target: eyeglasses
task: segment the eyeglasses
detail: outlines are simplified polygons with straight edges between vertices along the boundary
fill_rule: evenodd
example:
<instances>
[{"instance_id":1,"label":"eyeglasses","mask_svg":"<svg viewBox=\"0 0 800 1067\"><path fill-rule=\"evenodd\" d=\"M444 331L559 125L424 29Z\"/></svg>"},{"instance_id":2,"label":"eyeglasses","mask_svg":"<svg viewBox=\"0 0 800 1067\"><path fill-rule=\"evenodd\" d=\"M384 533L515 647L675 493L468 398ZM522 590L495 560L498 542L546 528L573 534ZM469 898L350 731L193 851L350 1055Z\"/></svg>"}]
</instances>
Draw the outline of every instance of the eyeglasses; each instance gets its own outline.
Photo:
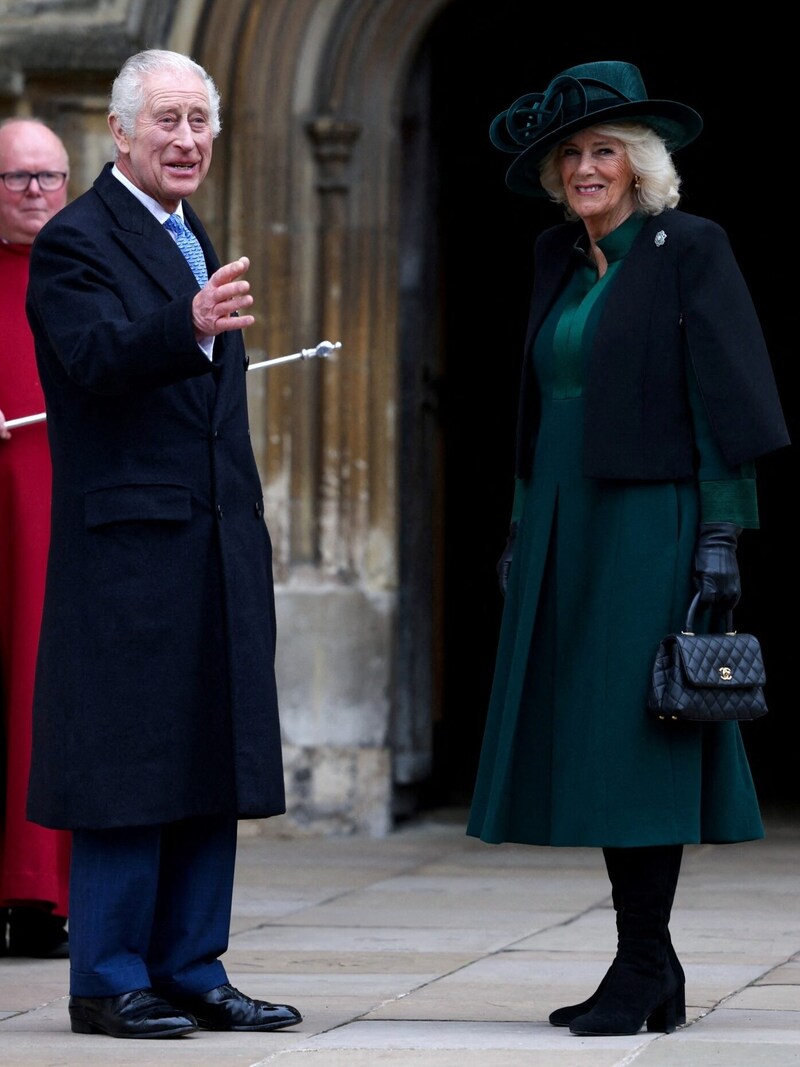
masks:
<instances>
[{"instance_id":1,"label":"eyeglasses","mask_svg":"<svg viewBox=\"0 0 800 1067\"><path fill-rule=\"evenodd\" d=\"M32 180L36 179L41 189L46 192L57 191L63 187L68 176L66 172L62 172L46 170L38 172L18 171L7 172L0 174L0 178L11 192L23 192L27 190Z\"/></svg>"}]
</instances>

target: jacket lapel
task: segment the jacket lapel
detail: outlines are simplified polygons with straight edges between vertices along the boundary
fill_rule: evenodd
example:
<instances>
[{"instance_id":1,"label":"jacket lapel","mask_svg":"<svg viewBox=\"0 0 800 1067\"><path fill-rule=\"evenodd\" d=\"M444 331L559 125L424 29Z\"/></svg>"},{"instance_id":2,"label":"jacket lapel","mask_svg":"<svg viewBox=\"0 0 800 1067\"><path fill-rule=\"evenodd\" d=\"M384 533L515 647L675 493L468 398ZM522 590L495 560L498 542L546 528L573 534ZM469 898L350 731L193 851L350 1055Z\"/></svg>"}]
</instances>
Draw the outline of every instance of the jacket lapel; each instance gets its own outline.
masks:
<instances>
[{"instance_id":1,"label":"jacket lapel","mask_svg":"<svg viewBox=\"0 0 800 1067\"><path fill-rule=\"evenodd\" d=\"M182 296L196 284L191 269L172 238L149 212L111 172L112 163L108 163L94 183L95 190L113 216L116 224L111 231L111 237L121 245L133 261L170 297ZM194 212L184 203L187 220L198 237L209 265L209 276L219 265L207 235Z\"/></svg>"}]
</instances>

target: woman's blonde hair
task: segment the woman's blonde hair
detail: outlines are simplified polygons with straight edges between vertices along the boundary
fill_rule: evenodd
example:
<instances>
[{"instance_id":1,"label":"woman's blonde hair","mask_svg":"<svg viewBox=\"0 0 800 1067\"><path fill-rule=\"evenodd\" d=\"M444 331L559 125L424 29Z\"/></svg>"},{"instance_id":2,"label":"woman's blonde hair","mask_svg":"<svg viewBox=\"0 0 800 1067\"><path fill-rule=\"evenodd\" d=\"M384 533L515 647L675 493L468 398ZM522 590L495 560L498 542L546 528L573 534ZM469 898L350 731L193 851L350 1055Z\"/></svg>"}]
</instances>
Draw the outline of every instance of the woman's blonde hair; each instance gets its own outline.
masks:
<instances>
[{"instance_id":1,"label":"woman's blonde hair","mask_svg":"<svg viewBox=\"0 0 800 1067\"><path fill-rule=\"evenodd\" d=\"M644 215L655 215L667 208L675 208L679 202L681 181L669 152L662 138L649 126L628 121L600 124L590 128L604 136L612 136L623 144L628 160L638 180L638 186L635 191L638 209ZM578 218L569 206L560 177L558 164L560 145L556 145L543 159L539 169L540 182L552 201L563 206L567 219L572 220Z\"/></svg>"}]
</instances>

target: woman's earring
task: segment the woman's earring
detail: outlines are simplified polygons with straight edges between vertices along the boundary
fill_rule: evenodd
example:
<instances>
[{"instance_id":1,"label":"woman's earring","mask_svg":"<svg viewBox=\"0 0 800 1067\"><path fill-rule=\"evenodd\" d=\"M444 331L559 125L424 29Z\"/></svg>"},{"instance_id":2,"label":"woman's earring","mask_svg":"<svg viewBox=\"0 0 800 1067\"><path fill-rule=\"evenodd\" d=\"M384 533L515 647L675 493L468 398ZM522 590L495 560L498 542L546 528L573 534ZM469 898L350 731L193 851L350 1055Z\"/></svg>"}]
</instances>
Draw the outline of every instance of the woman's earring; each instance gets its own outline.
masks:
<instances>
[{"instance_id":1,"label":"woman's earring","mask_svg":"<svg viewBox=\"0 0 800 1067\"><path fill-rule=\"evenodd\" d=\"M640 176L634 174L634 189L638 192L641 186Z\"/></svg>"}]
</instances>

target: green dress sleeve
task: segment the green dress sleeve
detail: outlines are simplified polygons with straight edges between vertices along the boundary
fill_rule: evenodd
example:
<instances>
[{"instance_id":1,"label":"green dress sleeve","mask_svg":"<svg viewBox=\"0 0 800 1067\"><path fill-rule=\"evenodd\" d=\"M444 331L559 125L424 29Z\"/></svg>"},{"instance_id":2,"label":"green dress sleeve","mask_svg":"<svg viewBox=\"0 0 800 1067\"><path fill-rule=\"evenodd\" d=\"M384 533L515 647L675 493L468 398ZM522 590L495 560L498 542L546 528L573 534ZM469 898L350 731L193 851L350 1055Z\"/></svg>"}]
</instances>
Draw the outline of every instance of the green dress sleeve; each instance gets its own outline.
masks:
<instances>
[{"instance_id":1,"label":"green dress sleeve","mask_svg":"<svg viewBox=\"0 0 800 1067\"><path fill-rule=\"evenodd\" d=\"M757 529L759 524L756 484L755 464L751 462L735 467L727 465L714 439L694 372L689 365L688 370L689 393L693 420L700 496L700 522L730 522L742 527Z\"/></svg>"}]
</instances>

